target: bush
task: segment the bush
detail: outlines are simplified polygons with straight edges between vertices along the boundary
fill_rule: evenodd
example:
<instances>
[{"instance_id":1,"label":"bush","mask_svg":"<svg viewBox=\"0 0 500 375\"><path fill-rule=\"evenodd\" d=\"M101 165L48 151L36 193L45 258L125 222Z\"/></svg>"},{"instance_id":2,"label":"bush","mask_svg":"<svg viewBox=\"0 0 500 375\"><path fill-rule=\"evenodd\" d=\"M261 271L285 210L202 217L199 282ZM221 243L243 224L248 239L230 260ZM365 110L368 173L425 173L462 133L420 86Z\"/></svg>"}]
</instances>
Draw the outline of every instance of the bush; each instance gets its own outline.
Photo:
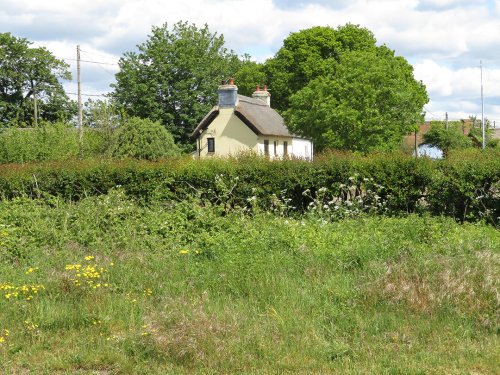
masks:
<instances>
[{"instance_id":1,"label":"bush","mask_svg":"<svg viewBox=\"0 0 500 375\"><path fill-rule=\"evenodd\" d=\"M451 149L462 149L472 147L473 143L470 138L463 134L460 123L450 123L448 129L440 122L431 123L430 131L423 135L423 141L427 144L441 149L446 156Z\"/></svg>"},{"instance_id":2,"label":"bush","mask_svg":"<svg viewBox=\"0 0 500 375\"><path fill-rule=\"evenodd\" d=\"M477 149L450 152L448 158L437 163L437 170L429 184L427 198L431 209L434 214L443 214L453 216L462 221L474 219L483 219L497 223L500 217L500 153L498 149L484 151Z\"/></svg>"},{"instance_id":3,"label":"bush","mask_svg":"<svg viewBox=\"0 0 500 375\"><path fill-rule=\"evenodd\" d=\"M167 157L176 156L180 154L180 150L175 144L172 135L158 122L154 122L148 119L141 119L137 117L133 117L127 121L119 130L117 142L112 153L114 157L121 158L133 158L151 160Z\"/></svg>"},{"instance_id":4,"label":"bush","mask_svg":"<svg viewBox=\"0 0 500 375\"><path fill-rule=\"evenodd\" d=\"M91 129L86 129L84 133L83 148L80 152L79 137L77 129L66 124L62 123L50 124L52 123L42 123L40 127L36 128L9 128L0 133L0 163L19 163L65 160L79 156L88 157L98 156L102 148L102 138L99 133Z\"/></svg>"},{"instance_id":5,"label":"bush","mask_svg":"<svg viewBox=\"0 0 500 375\"><path fill-rule=\"evenodd\" d=\"M69 128L63 124L59 123L54 125L45 124L38 128L30 129L11 128L4 131L0 134L0 159L2 163L10 163L15 162L20 163L36 161L56 160L78 155L78 136L74 129Z\"/></svg>"},{"instance_id":6,"label":"bush","mask_svg":"<svg viewBox=\"0 0 500 375\"><path fill-rule=\"evenodd\" d=\"M0 166L0 191L3 199L26 195L36 197L50 194L72 200L78 200L87 196L105 194L117 185L121 185L127 194L144 202L163 200L182 200L195 196L203 202L222 206L226 211L234 207L250 208L254 205L264 209L277 208L299 213L307 211L311 203L318 202L318 194L322 195L325 204L335 205L339 202L349 200L358 202L362 211L372 212L375 204L388 214L395 215L427 211L437 215L445 214L461 220L485 220L497 222L500 215L500 151L492 149L484 151L472 149L452 152L447 160L433 161L426 158L417 159L399 154L380 154L363 157L346 154L328 154L312 162L297 160L273 161L255 157L225 159L195 160L187 157L153 162L133 160L111 161L92 160L45 164Z\"/></svg>"},{"instance_id":7,"label":"bush","mask_svg":"<svg viewBox=\"0 0 500 375\"><path fill-rule=\"evenodd\" d=\"M137 118L132 118L116 129L107 130L90 128L84 128L83 141L80 146L78 129L63 123L43 123L40 127L31 129L27 128L8 128L0 133L0 164L11 163L41 162L50 161L59 161L77 158L109 157L126 158L126 157L149 160L180 155L180 150L175 144L172 136L165 128L158 123Z\"/></svg>"}]
</instances>

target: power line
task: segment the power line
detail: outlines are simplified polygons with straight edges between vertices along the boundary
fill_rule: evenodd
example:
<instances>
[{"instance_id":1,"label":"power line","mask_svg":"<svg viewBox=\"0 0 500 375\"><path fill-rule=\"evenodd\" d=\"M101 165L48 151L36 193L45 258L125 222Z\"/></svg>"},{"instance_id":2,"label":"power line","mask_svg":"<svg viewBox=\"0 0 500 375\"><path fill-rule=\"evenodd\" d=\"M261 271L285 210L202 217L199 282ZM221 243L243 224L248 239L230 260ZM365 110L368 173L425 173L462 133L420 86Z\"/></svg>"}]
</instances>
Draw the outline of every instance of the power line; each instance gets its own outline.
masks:
<instances>
[{"instance_id":1,"label":"power line","mask_svg":"<svg viewBox=\"0 0 500 375\"><path fill-rule=\"evenodd\" d=\"M108 59L117 61L116 60L116 58L107 56L106 55L93 52L92 52L81 50L81 52L85 52L84 53L96 56L102 57Z\"/></svg>"},{"instance_id":2,"label":"power line","mask_svg":"<svg viewBox=\"0 0 500 375\"><path fill-rule=\"evenodd\" d=\"M105 97L109 94L87 94L81 93L82 96L97 97ZM68 92L66 92L66 94L71 95L78 95L78 93Z\"/></svg>"},{"instance_id":3,"label":"power line","mask_svg":"<svg viewBox=\"0 0 500 375\"><path fill-rule=\"evenodd\" d=\"M425 106L424 109L427 113L429 113L434 116L437 117L443 117L438 115L437 115L428 110Z\"/></svg>"},{"instance_id":4,"label":"power line","mask_svg":"<svg viewBox=\"0 0 500 375\"><path fill-rule=\"evenodd\" d=\"M115 77L115 74L109 71L102 66L101 65L97 65L97 66L111 76Z\"/></svg>"},{"instance_id":5,"label":"power line","mask_svg":"<svg viewBox=\"0 0 500 375\"><path fill-rule=\"evenodd\" d=\"M103 62L88 60L80 60L80 62L93 63L93 64L108 65L117 66L120 64L116 63L113 63ZM63 58L61 59L72 61L77 61L77 59L69 58Z\"/></svg>"},{"instance_id":6,"label":"power line","mask_svg":"<svg viewBox=\"0 0 500 375\"><path fill-rule=\"evenodd\" d=\"M80 143L82 142L83 132L82 134L83 128L83 114L82 109L81 88L80 67L80 47L81 46L77 45L77 74L78 104L78 127L79 131Z\"/></svg>"}]
</instances>

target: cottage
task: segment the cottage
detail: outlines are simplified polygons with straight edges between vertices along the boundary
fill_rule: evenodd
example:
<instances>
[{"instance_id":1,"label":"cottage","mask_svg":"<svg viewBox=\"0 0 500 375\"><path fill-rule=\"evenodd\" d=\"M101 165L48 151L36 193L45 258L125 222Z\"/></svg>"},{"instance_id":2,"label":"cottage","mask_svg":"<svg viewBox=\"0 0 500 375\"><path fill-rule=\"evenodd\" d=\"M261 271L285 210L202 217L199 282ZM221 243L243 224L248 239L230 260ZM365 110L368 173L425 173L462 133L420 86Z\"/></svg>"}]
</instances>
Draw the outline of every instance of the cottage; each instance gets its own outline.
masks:
<instances>
[{"instance_id":1,"label":"cottage","mask_svg":"<svg viewBox=\"0 0 500 375\"><path fill-rule=\"evenodd\" d=\"M197 156L202 157L236 155L241 152L250 151L267 156L272 159L276 158L293 157L307 159L313 159L313 145L311 140L296 136L289 132L282 117L270 107L270 100L271 96L266 86L262 89L258 86L251 98L237 94L237 87L232 80L227 84L222 84L218 90L219 97L218 104L203 118L194 131L191 136L197 140Z\"/></svg>"}]
</instances>

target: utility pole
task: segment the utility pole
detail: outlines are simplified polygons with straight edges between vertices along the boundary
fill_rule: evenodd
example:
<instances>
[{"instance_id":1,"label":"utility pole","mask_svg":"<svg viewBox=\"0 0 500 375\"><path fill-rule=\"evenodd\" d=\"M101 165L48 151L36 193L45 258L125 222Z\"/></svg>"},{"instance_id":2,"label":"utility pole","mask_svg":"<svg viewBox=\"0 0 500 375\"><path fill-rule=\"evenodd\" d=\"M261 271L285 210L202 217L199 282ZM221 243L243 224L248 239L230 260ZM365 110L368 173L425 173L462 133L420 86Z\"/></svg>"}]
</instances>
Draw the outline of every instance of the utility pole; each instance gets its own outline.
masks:
<instances>
[{"instance_id":1,"label":"utility pole","mask_svg":"<svg viewBox=\"0 0 500 375\"><path fill-rule=\"evenodd\" d=\"M38 118L37 98L36 87L36 83L35 85L32 81L33 92L34 106L34 127L37 128L38 124L37 118Z\"/></svg>"},{"instance_id":2,"label":"utility pole","mask_svg":"<svg viewBox=\"0 0 500 375\"><path fill-rule=\"evenodd\" d=\"M485 148L485 131L484 112L484 105L483 88L482 69L482 61L480 61L481 82L481 100L482 116L481 120L482 130L482 145L483 151Z\"/></svg>"},{"instance_id":3,"label":"utility pole","mask_svg":"<svg viewBox=\"0 0 500 375\"><path fill-rule=\"evenodd\" d=\"M80 47L81 46L77 45L77 82L78 104L78 127L80 143L82 142L83 138L83 129L82 122L83 124L82 113L82 108L81 91L80 60Z\"/></svg>"},{"instance_id":4,"label":"utility pole","mask_svg":"<svg viewBox=\"0 0 500 375\"><path fill-rule=\"evenodd\" d=\"M448 130L448 114L446 111L445 118L445 129Z\"/></svg>"},{"instance_id":5,"label":"utility pole","mask_svg":"<svg viewBox=\"0 0 500 375\"><path fill-rule=\"evenodd\" d=\"M414 146L415 158L418 158L418 153L417 136L417 131L415 131L414 138Z\"/></svg>"}]
</instances>

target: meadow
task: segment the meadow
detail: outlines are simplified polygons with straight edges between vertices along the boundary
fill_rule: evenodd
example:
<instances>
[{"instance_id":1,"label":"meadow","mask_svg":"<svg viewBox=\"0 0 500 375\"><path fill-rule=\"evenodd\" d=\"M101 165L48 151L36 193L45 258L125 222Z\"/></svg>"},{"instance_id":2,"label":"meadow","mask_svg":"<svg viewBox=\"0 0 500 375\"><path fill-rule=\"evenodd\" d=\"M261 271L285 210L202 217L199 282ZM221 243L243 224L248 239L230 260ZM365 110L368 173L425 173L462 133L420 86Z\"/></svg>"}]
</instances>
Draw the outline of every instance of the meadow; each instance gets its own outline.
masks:
<instances>
[{"instance_id":1,"label":"meadow","mask_svg":"<svg viewBox=\"0 0 500 375\"><path fill-rule=\"evenodd\" d=\"M246 206L230 207L197 197L144 202L125 193L123 188L113 188L106 194L85 197L75 202L46 194L37 199L20 196L0 201L0 373L159 374L281 373L492 374L500 372L499 312L500 232L485 221L459 223L451 217L410 214L391 216L361 212L337 220L317 207L295 215L281 209L263 210L251 196Z\"/></svg>"}]
</instances>

